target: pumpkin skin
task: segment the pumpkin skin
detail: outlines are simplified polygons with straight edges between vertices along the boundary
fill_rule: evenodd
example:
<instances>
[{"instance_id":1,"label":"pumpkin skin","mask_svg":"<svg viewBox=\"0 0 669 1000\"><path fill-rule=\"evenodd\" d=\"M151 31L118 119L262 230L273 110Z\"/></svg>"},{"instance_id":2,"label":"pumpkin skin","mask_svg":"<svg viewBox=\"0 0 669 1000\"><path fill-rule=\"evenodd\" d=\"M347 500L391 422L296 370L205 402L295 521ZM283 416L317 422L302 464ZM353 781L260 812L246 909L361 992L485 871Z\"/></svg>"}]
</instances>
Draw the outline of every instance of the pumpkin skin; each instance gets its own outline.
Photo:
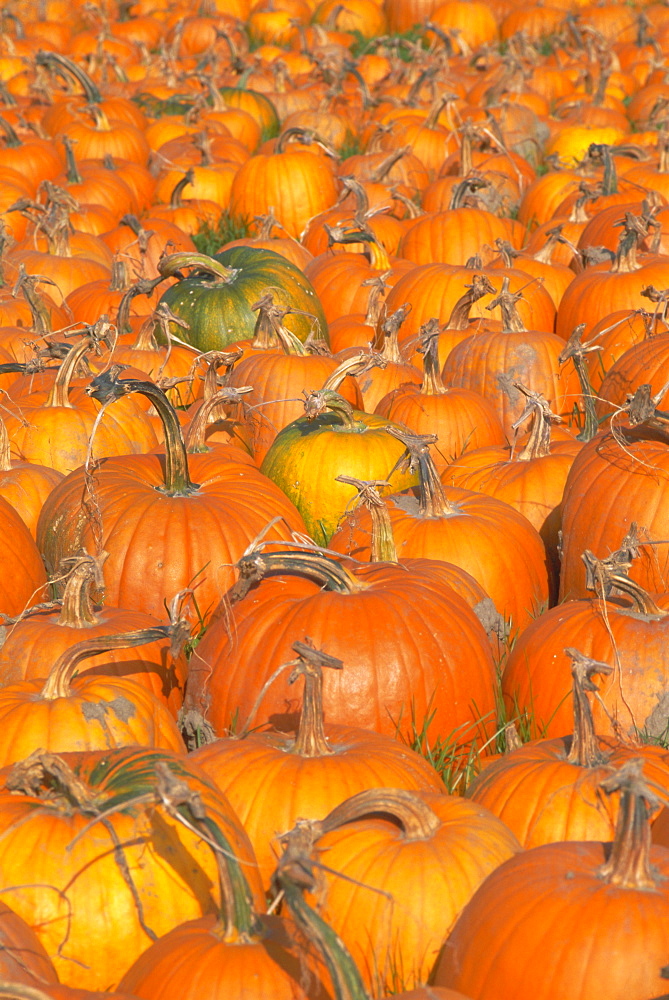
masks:
<instances>
[{"instance_id":1,"label":"pumpkin skin","mask_svg":"<svg viewBox=\"0 0 669 1000\"><path fill-rule=\"evenodd\" d=\"M36 545L27 527L17 512L4 498L0 497L0 565L3 569L0 573L0 611L11 616L21 614L26 608L43 600L44 588L47 582L46 573Z\"/></svg>"},{"instance_id":2,"label":"pumpkin skin","mask_svg":"<svg viewBox=\"0 0 669 1000\"><path fill-rule=\"evenodd\" d=\"M104 530L99 544L110 554L105 567L107 597L111 605L130 607L159 618L164 614L164 603L196 578L202 582L197 591L199 609L205 616L234 581L234 564L249 543L281 510L292 530L305 531L302 519L281 491L256 469L242 462L222 461L213 453L189 456L191 473L202 489L189 496L168 496L159 492L163 481L163 463L159 455L134 456L101 462L98 495ZM96 549L96 525L80 508L84 478L83 469L69 475L52 493L43 509L38 526L39 545L49 565L57 566L61 559L84 548ZM275 537L289 534L282 521L273 531Z\"/></svg>"},{"instance_id":3,"label":"pumpkin skin","mask_svg":"<svg viewBox=\"0 0 669 1000\"><path fill-rule=\"evenodd\" d=\"M185 1000L247 1000L252 997L280 1000L330 1000L330 994L305 970L291 936L278 918L270 916L261 917L264 936L260 941L227 941L222 935L217 918L210 914L199 919L186 922L168 933L141 955L123 977L120 988L145 1000L160 1000L168 995L177 995ZM305 975L311 982L311 988L306 992L299 986Z\"/></svg>"},{"instance_id":4,"label":"pumpkin skin","mask_svg":"<svg viewBox=\"0 0 669 1000\"><path fill-rule=\"evenodd\" d=\"M597 790L599 782L624 761L643 754L645 772L661 787L667 788L669 776L667 752L657 746L638 747L622 744L612 737L596 737L604 758L601 766L583 769L568 762L567 758L571 745L571 737L533 741L503 756L485 768L467 791L467 797L484 806L501 819L515 833L524 848L534 848L543 844L564 841L600 841L613 839L618 802L603 801Z\"/></svg>"},{"instance_id":5,"label":"pumpkin skin","mask_svg":"<svg viewBox=\"0 0 669 1000\"><path fill-rule=\"evenodd\" d=\"M170 328L175 335L203 352L222 349L235 342L253 337L257 318L251 307L268 287L272 288L277 305L303 311L308 315L290 313L284 317L284 325L303 342L313 331L318 338L328 342L327 321L320 302L311 284L301 271L283 256L270 250L244 246L237 246L215 255L213 260L235 271L228 280L212 281L211 276L195 271L166 290L161 297L159 304L164 302L179 317L188 322L190 329L185 330L172 324ZM162 344L161 333L157 326L155 334Z\"/></svg>"},{"instance_id":6,"label":"pumpkin skin","mask_svg":"<svg viewBox=\"0 0 669 1000\"><path fill-rule=\"evenodd\" d=\"M141 925L137 899L141 902L144 925L159 937L180 923L216 909L217 872L211 849L197 836L172 819L155 800L156 764L165 763L171 772L201 794L208 814L235 844L235 852L245 863L245 873L259 907L263 898L250 844L229 804L202 773L182 756L165 751L132 749L31 758L34 781L19 779L21 764L5 773L5 783L13 776L20 791L0 790L0 855L4 871L11 872L11 885L3 894L9 905L33 927L53 962L62 984L101 991L117 984L120 976L152 940ZM64 765L80 780L79 795L88 795L90 800L45 797L46 789L70 780ZM114 853L120 842L134 886L135 898ZM91 801L105 811L105 820L91 824ZM42 775L42 762L59 776ZM46 893L41 886L52 886L58 891ZM70 850L73 839L78 836L76 850Z\"/></svg>"},{"instance_id":7,"label":"pumpkin skin","mask_svg":"<svg viewBox=\"0 0 669 1000\"><path fill-rule=\"evenodd\" d=\"M56 659L67 649L82 640L160 626L159 620L137 612L124 609L97 606L90 600L90 590L102 582L98 566L90 556L80 557L69 572L60 609L42 608L33 610L9 629L0 648L0 683L3 687L23 680L45 678ZM183 692L188 666L182 651L175 658L170 651L171 642L169 637L134 648L115 649L90 657L78 676L88 678L101 675L129 676L150 690L168 706L175 719L183 701Z\"/></svg>"},{"instance_id":8,"label":"pumpkin skin","mask_svg":"<svg viewBox=\"0 0 669 1000\"><path fill-rule=\"evenodd\" d=\"M248 219L265 214L271 210L288 234L298 239L311 218L336 204L338 193L338 185L329 161L320 155L288 145L285 150L280 139L275 151L268 153L258 152L241 166L232 181L229 208L231 214Z\"/></svg>"},{"instance_id":9,"label":"pumpkin skin","mask_svg":"<svg viewBox=\"0 0 669 1000\"><path fill-rule=\"evenodd\" d=\"M0 906L0 980L23 983L42 988L47 984L57 984L57 978L55 970L36 934L27 923L2 902Z\"/></svg>"},{"instance_id":10,"label":"pumpkin skin","mask_svg":"<svg viewBox=\"0 0 669 1000\"><path fill-rule=\"evenodd\" d=\"M164 704L145 687L129 678L75 678L66 697L45 698L45 680L25 681L0 688L0 767L4 767L26 758L35 751L53 753L113 749L124 746L150 746L185 754L185 748L175 721Z\"/></svg>"},{"instance_id":11,"label":"pumpkin skin","mask_svg":"<svg viewBox=\"0 0 669 1000\"><path fill-rule=\"evenodd\" d=\"M227 732L234 717L246 719L263 684L278 666L291 659L292 643L308 635L318 648L346 663L343 671L328 671L322 686L326 723L336 725L354 725L393 736L410 728L412 710L419 721L434 709L430 731L448 733L461 726L462 743L476 739L494 717L493 662L486 632L464 600L433 577L411 573L401 565L382 563L355 567L353 579L333 560L325 559L328 573L335 573L341 592L323 589L322 575L306 580L298 576L267 576L231 609L225 601L191 659L187 702L207 718L217 733ZM268 722L281 729L295 729L297 702L275 684L263 696L255 722L258 726ZM254 555L255 560L271 560L271 556ZM376 627L380 619L387 623L382 631ZM480 729L474 720L484 719ZM292 552L290 562L297 565Z\"/></svg>"}]
</instances>

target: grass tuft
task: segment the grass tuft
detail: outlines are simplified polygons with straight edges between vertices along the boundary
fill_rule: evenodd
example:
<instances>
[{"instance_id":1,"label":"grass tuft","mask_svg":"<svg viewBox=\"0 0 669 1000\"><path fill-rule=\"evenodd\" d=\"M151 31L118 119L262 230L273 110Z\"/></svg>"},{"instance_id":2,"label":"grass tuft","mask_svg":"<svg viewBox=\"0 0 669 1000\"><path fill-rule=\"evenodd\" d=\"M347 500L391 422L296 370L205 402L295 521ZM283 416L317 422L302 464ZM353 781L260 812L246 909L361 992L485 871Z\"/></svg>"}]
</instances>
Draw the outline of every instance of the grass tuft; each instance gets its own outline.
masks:
<instances>
[{"instance_id":1,"label":"grass tuft","mask_svg":"<svg viewBox=\"0 0 669 1000\"><path fill-rule=\"evenodd\" d=\"M218 252L223 245L231 241L245 238L250 235L250 220L223 212L213 227L206 219L201 224L197 232L192 237L199 253L211 256Z\"/></svg>"}]
</instances>

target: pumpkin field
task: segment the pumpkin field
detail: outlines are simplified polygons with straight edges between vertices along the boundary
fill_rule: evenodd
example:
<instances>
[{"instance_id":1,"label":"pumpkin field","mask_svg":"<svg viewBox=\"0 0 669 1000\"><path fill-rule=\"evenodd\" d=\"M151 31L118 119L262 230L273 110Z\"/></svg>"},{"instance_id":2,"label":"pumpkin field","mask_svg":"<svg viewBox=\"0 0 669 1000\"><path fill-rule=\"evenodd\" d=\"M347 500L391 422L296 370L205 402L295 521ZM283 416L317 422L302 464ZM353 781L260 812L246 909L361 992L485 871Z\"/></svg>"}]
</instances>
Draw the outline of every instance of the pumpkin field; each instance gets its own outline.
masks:
<instances>
[{"instance_id":1,"label":"pumpkin field","mask_svg":"<svg viewBox=\"0 0 669 1000\"><path fill-rule=\"evenodd\" d=\"M5 0L0 11L0 1000L666 1000L669 993L669 6L660 2L447 0Z\"/></svg>"}]
</instances>

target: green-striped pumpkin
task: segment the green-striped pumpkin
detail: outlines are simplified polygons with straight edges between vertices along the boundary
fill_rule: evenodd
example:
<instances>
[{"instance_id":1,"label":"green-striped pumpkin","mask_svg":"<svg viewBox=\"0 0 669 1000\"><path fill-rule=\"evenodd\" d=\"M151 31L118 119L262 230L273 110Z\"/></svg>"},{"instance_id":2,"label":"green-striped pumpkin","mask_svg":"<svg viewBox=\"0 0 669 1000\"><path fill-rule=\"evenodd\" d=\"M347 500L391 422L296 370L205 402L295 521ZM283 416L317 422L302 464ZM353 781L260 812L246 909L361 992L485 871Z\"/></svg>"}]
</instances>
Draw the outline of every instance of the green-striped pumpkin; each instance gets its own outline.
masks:
<instances>
[{"instance_id":1,"label":"green-striped pumpkin","mask_svg":"<svg viewBox=\"0 0 669 1000\"><path fill-rule=\"evenodd\" d=\"M299 310L286 314L283 324L304 343L311 332L314 337L328 342L327 321L320 301L310 282L298 267L279 254L270 250L242 246L231 248L213 257L195 253L175 253L164 258L158 267L164 276L184 275L162 295L159 305L164 302L175 315L188 324L187 328L171 323L169 332L203 352L225 349L230 344L253 337L257 315L251 308L267 291L271 292L275 303L283 309ZM157 324L156 337L161 340L161 333Z\"/></svg>"}]
</instances>

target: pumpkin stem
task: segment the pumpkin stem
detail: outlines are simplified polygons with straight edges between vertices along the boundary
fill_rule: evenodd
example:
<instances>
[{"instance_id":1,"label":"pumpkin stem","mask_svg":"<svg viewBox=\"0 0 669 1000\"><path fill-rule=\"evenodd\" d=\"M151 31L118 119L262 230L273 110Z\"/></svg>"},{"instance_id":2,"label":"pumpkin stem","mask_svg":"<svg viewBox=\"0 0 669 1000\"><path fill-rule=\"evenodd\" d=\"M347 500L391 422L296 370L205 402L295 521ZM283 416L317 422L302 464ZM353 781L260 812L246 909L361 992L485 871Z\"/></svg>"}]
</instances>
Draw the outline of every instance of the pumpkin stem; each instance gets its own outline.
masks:
<instances>
[{"instance_id":1,"label":"pumpkin stem","mask_svg":"<svg viewBox=\"0 0 669 1000\"><path fill-rule=\"evenodd\" d=\"M271 292L267 290L256 303L250 306L251 310L258 312L258 317L255 325L253 347L257 349L271 349L279 345L285 354L297 356L307 356L308 352L298 337L285 327L282 322L283 318L293 310L282 308L274 302L274 298Z\"/></svg>"},{"instance_id":2,"label":"pumpkin stem","mask_svg":"<svg viewBox=\"0 0 669 1000\"><path fill-rule=\"evenodd\" d=\"M636 216L630 212L626 212L623 221L615 224L624 227L622 232L611 269L611 273L629 273L638 269L642 266L637 259L637 251L640 244L648 235L649 229L649 221L641 216Z\"/></svg>"},{"instance_id":3,"label":"pumpkin stem","mask_svg":"<svg viewBox=\"0 0 669 1000\"><path fill-rule=\"evenodd\" d=\"M499 306L502 316L503 332L524 332L526 329L515 304L522 298L522 292L512 293L509 290L510 279L506 275L503 280L501 292L486 308L490 311Z\"/></svg>"},{"instance_id":4,"label":"pumpkin stem","mask_svg":"<svg viewBox=\"0 0 669 1000\"><path fill-rule=\"evenodd\" d=\"M120 335L132 330L129 320L130 312L130 305L133 298L139 295L151 296L156 287L165 279L162 277L158 277L154 279L149 279L141 278L129 287L123 296L119 305L116 324Z\"/></svg>"},{"instance_id":5,"label":"pumpkin stem","mask_svg":"<svg viewBox=\"0 0 669 1000\"><path fill-rule=\"evenodd\" d=\"M399 364L405 363L399 345L399 331L410 311L412 306L408 303L404 303L396 310L384 319L377 329L376 335L373 342L373 349L379 353L388 362Z\"/></svg>"},{"instance_id":6,"label":"pumpkin stem","mask_svg":"<svg viewBox=\"0 0 669 1000\"><path fill-rule=\"evenodd\" d=\"M325 590L346 594L355 593L365 589L367 585L356 577L341 563L319 551L303 550L292 550L273 552L261 552L256 550L246 554L239 560L236 567L240 578L227 594L232 603L242 600L254 586L267 576L288 574L306 577L316 582Z\"/></svg>"},{"instance_id":7,"label":"pumpkin stem","mask_svg":"<svg viewBox=\"0 0 669 1000\"><path fill-rule=\"evenodd\" d=\"M182 195L186 187L194 183L194 172L192 167L190 167L172 190L170 197L169 206L172 210L176 210L182 207Z\"/></svg>"},{"instance_id":8,"label":"pumpkin stem","mask_svg":"<svg viewBox=\"0 0 669 1000\"><path fill-rule=\"evenodd\" d=\"M528 389L520 382L513 382L513 386L526 397L527 403L523 412L511 427L515 430L533 414L533 423L527 443L517 457L518 461L526 461L550 455L551 435L551 424L562 422L562 418L553 412L542 394Z\"/></svg>"},{"instance_id":9,"label":"pumpkin stem","mask_svg":"<svg viewBox=\"0 0 669 1000\"><path fill-rule=\"evenodd\" d=\"M628 576L633 557L638 556L638 539L636 535L636 523L633 523L619 550L602 560L597 559L590 550L585 550L581 557L586 567L586 575L585 586L603 600L608 599L614 590L621 592L631 599L635 610L644 615L665 617L669 612L660 608L640 585Z\"/></svg>"},{"instance_id":10,"label":"pumpkin stem","mask_svg":"<svg viewBox=\"0 0 669 1000\"><path fill-rule=\"evenodd\" d=\"M178 814L192 830L194 826L214 852L218 867L221 898L221 920L224 940L233 943L247 943L262 934L262 927L253 906L252 895L240 863L236 858L233 846L216 823L208 817L200 794L189 787L186 781L176 776L165 762L161 761L155 764L157 800L174 815Z\"/></svg>"},{"instance_id":11,"label":"pumpkin stem","mask_svg":"<svg viewBox=\"0 0 669 1000\"><path fill-rule=\"evenodd\" d=\"M62 559L59 568L59 575L67 574L61 609L57 624L63 627L79 629L98 624L99 620L95 613L95 609L92 597L92 589L103 592L105 587L102 569L108 553L103 553L98 558L83 552L78 555Z\"/></svg>"},{"instance_id":12,"label":"pumpkin stem","mask_svg":"<svg viewBox=\"0 0 669 1000\"><path fill-rule=\"evenodd\" d=\"M362 504L368 508L371 518L371 562L399 562L388 508L379 492L379 488L389 488L390 484L386 481L377 480L371 481L365 481L344 475L336 476L336 481L354 486L358 491L355 506Z\"/></svg>"},{"instance_id":13,"label":"pumpkin stem","mask_svg":"<svg viewBox=\"0 0 669 1000\"><path fill-rule=\"evenodd\" d=\"M344 245L362 243L366 248L366 254L373 269L383 272L390 270L391 262L387 252L367 223L361 217L356 217L357 226L349 228L343 225L331 226L324 222L324 227L328 236L328 248L338 243Z\"/></svg>"},{"instance_id":14,"label":"pumpkin stem","mask_svg":"<svg viewBox=\"0 0 669 1000\"><path fill-rule=\"evenodd\" d=\"M338 935L304 899L303 890L315 890L316 880L313 873L314 863L309 855L314 840L308 822L304 821L282 841L284 852L273 878L273 886L277 892L281 892L296 925L321 955L327 967L332 981L335 1000L371 1000L353 959Z\"/></svg>"},{"instance_id":15,"label":"pumpkin stem","mask_svg":"<svg viewBox=\"0 0 669 1000\"><path fill-rule=\"evenodd\" d=\"M4 133L5 141L5 146L8 148L19 148L22 144L16 132L9 122L4 117L0 116L0 129Z\"/></svg>"},{"instance_id":16,"label":"pumpkin stem","mask_svg":"<svg viewBox=\"0 0 669 1000\"><path fill-rule=\"evenodd\" d=\"M476 198L476 192L489 186L489 182L481 175L471 173L458 184L453 189L449 206L450 211L466 207L473 202L478 206L480 203L480 199Z\"/></svg>"},{"instance_id":17,"label":"pumpkin stem","mask_svg":"<svg viewBox=\"0 0 669 1000\"><path fill-rule=\"evenodd\" d=\"M412 151L410 146L405 146L395 150L384 159L372 173L368 181L373 184L382 183L395 165L402 158Z\"/></svg>"},{"instance_id":18,"label":"pumpkin stem","mask_svg":"<svg viewBox=\"0 0 669 1000\"><path fill-rule=\"evenodd\" d=\"M71 348L60 366L55 380L46 402L46 406L72 408L69 398L70 383L80 363L88 352L93 348L92 340L85 335L80 341Z\"/></svg>"},{"instance_id":19,"label":"pumpkin stem","mask_svg":"<svg viewBox=\"0 0 669 1000\"><path fill-rule=\"evenodd\" d=\"M212 351L201 354L196 358L191 369L191 374L194 374L196 368L202 364L206 365L203 380L203 399L206 400L218 392L220 388L229 384L230 375L235 365L243 356L242 348L230 352ZM217 374L220 367L226 368L222 377Z\"/></svg>"},{"instance_id":20,"label":"pumpkin stem","mask_svg":"<svg viewBox=\"0 0 669 1000\"><path fill-rule=\"evenodd\" d=\"M595 398L592 389L586 364L584 359L586 353L601 349L599 345L591 344L583 345L581 338L586 325L582 323L575 328L560 355L558 359L559 364L563 364L571 357L579 380L583 402L585 409L585 421L583 429L577 436L577 440L588 442L599 432L599 423L596 411Z\"/></svg>"},{"instance_id":21,"label":"pumpkin stem","mask_svg":"<svg viewBox=\"0 0 669 1000\"><path fill-rule=\"evenodd\" d=\"M620 409L627 414L629 424L632 429L642 425L661 435L665 441L667 440L669 420L669 414L658 409L658 403L667 390L667 383L656 393L652 395L652 387L649 383L639 386L632 396L628 396L625 406Z\"/></svg>"},{"instance_id":22,"label":"pumpkin stem","mask_svg":"<svg viewBox=\"0 0 669 1000\"><path fill-rule=\"evenodd\" d=\"M631 889L654 889L657 885L657 879L650 862L651 831L650 819L659 805L659 801L643 779L643 759L635 758L625 762L616 773L600 782L600 787L607 795L620 792L620 801L615 833L609 858L598 870L599 877L608 884Z\"/></svg>"},{"instance_id":23,"label":"pumpkin stem","mask_svg":"<svg viewBox=\"0 0 669 1000\"><path fill-rule=\"evenodd\" d=\"M386 271L379 275L375 275L362 282L362 285L370 288L365 316L365 324L375 329L380 320L384 306L384 294L388 287L387 280L390 275L391 271Z\"/></svg>"},{"instance_id":24,"label":"pumpkin stem","mask_svg":"<svg viewBox=\"0 0 669 1000\"><path fill-rule=\"evenodd\" d=\"M0 472L11 471L12 467L11 452L11 447L8 433L4 421L0 417Z\"/></svg>"},{"instance_id":25,"label":"pumpkin stem","mask_svg":"<svg viewBox=\"0 0 669 1000\"><path fill-rule=\"evenodd\" d=\"M438 353L440 328L439 321L434 318L422 325L419 331L420 346L418 350L423 354L423 380L421 386L421 394L428 395L438 395L447 393L448 391L443 382L440 369Z\"/></svg>"},{"instance_id":26,"label":"pumpkin stem","mask_svg":"<svg viewBox=\"0 0 669 1000\"><path fill-rule=\"evenodd\" d=\"M138 631L114 635L108 635L85 639L63 652L52 667L40 693L40 697L49 700L68 697L71 693L70 683L81 661L101 653L106 653L116 649L135 647L166 638L173 638L174 626L158 626Z\"/></svg>"},{"instance_id":27,"label":"pumpkin stem","mask_svg":"<svg viewBox=\"0 0 669 1000\"><path fill-rule=\"evenodd\" d=\"M591 679L594 674L612 674L612 667L605 663L589 658L572 648L566 648L565 652L572 662L574 725L571 747L567 759L570 763L584 767L595 767L605 762L606 756L601 752L596 735L590 702L585 692L597 693L599 689Z\"/></svg>"},{"instance_id":28,"label":"pumpkin stem","mask_svg":"<svg viewBox=\"0 0 669 1000\"><path fill-rule=\"evenodd\" d=\"M46 992L33 986L18 982L0 981L0 1000L52 1000Z\"/></svg>"},{"instance_id":29,"label":"pumpkin stem","mask_svg":"<svg viewBox=\"0 0 669 1000\"><path fill-rule=\"evenodd\" d=\"M164 483L160 490L169 496L186 496L198 490L199 486L191 482L189 474L187 454L178 418L164 391L153 383L134 379L119 380L119 376L124 366L113 364L109 369L96 377L85 390L89 395L103 404L117 400L130 393L137 392L147 397L156 409L163 425L165 441L165 470Z\"/></svg>"},{"instance_id":30,"label":"pumpkin stem","mask_svg":"<svg viewBox=\"0 0 669 1000\"><path fill-rule=\"evenodd\" d=\"M658 606L647 591L627 575L632 562L625 561L625 550L620 550L604 559L599 559L587 548L581 557L585 565L585 586L603 600L611 596L612 590L617 590L629 597L636 611L643 615L656 615L663 618L669 613Z\"/></svg>"},{"instance_id":31,"label":"pumpkin stem","mask_svg":"<svg viewBox=\"0 0 669 1000\"><path fill-rule=\"evenodd\" d=\"M371 814L386 814L400 826L407 841L426 840L432 837L441 826L442 822L431 807L418 796L410 791L401 789L376 788L362 791L352 796L336 807L318 824L319 836Z\"/></svg>"},{"instance_id":32,"label":"pumpkin stem","mask_svg":"<svg viewBox=\"0 0 669 1000\"><path fill-rule=\"evenodd\" d=\"M83 812L96 816L100 813L99 805L89 786L75 774L72 769L61 756L37 750L24 760L14 765L8 773L5 786L8 791L52 801L57 798L65 799L69 803L73 803Z\"/></svg>"},{"instance_id":33,"label":"pumpkin stem","mask_svg":"<svg viewBox=\"0 0 669 1000\"><path fill-rule=\"evenodd\" d=\"M617 177L617 173L610 145L606 144L602 144L592 143L588 149L587 158L591 163L596 164L601 163L603 166L603 176L601 188L601 195L606 196L617 193L618 189Z\"/></svg>"},{"instance_id":34,"label":"pumpkin stem","mask_svg":"<svg viewBox=\"0 0 669 1000\"><path fill-rule=\"evenodd\" d=\"M466 330L470 322L470 311L473 304L487 294L494 294L496 290L487 276L475 274L470 285L465 286L467 290L456 302L446 325L447 329L460 330Z\"/></svg>"},{"instance_id":35,"label":"pumpkin stem","mask_svg":"<svg viewBox=\"0 0 669 1000\"><path fill-rule=\"evenodd\" d=\"M328 143L313 130L297 126L293 126L284 130L276 141L275 150L275 155L283 153L288 142L293 139L304 145L317 145L330 157L334 160L338 159L337 154Z\"/></svg>"},{"instance_id":36,"label":"pumpkin stem","mask_svg":"<svg viewBox=\"0 0 669 1000\"><path fill-rule=\"evenodd\" d=\"M447 500L435 465L428 446L437 442L437 435L415 435L394 426L389 426L384 429L404 444L407 451L397 462L391 473L400 470L414 473L418 470L419 486L419 512L422 517L437 518L451 515L457 513L457 507Z\"/></svg>"},{"instance_id":37,"label":"pumpkin stem","mask_svg":"<svg viewBox=\"0 0 669 1000\"><path fill-rule=\"evenodd\" d=\"M300 676L304 676L304 687L301 716L297 736L291 752L302 757L319 757L334 754L329 746L325 735L322 690L322 668L326 667L339 670L343 669L343 662L316 649L310 644L297 641L291 646L297 654L297 661L288 679L289 684L293 684Z\"/></svg>"},{"instance_id":38,"label":"pumpkin stem","mask_svg":"<svg viewBox=\"0 0 669 1000\"><path fill-rule=\"evenodd\" d=\"M230 417L225 407L233 406L238 413L243 406L243 395L253 391L253 386L234 387L230 386L224 386L203 401L189 424L186 437L186 446L188 453L207 453L210 449L206 442L206 429L212 423L221 420L227 421L232 425L244 423L239 420Z\"/></svg>"},{"instance_id":39,"label":"pumpkin stem","mask_svg":"<svg viewBox=\"0 0 669 1000\"><path fill-rule=\"evenodd\" d=\"M75 63L70 59L59 53L48 51L40 50L35 57L36 65L46 68L66 79L73 78L80 84L88 105L99 105L102 101L102 95L90 77Z\"/></svg>"},{"instance_id":40,"label":"pumpkin stem","mask_svg":"<svg viewBox=\"0 0 669 1000\"><path fill-rule=\"evenodd\" d=\"M345 360L329 375L321 388L325 390L330 390L337 392L346 376L358 377L375 367L385 368L388 363L382 355L373 352L355 354Z\"/></svg>"},{"instance_id":41,"label":"pumpkin stem","mask_svg":"<svg viewBox=\"0 0 669 1000\"><path fill-rule=\"evenodd\" d=\"M308 420L313 420L328 411L335 415L341 424L348 429L352 430L359 426L359 421L356 421L353 415L354 411L352 405L339 394L329 389L319 389L311 392L306 396L304 405L305 409L305 415Z\"/></svg>"},{"instance_id":42,"label":"pumpkin stem","mask_svg":"<svg viewBox=\"0 0 669 1000\"><path fill-rule=\"evenodd\" d=\"M182 278L181 269L186 268L194 268L197 272L208 274L215 282L230 283L239 272L238 269L227 267L208 255L187 251L182 251L162 257L158 263L157 268L162 278L174 277Z\"/></svg>"},{"instance_id":43,"label":"pumpkin stem","mask_svg":"<svg viewBox=\"0 0 669 1000\"><path fill-rule=\"evenodd\" d=\"M32 327L37 339L47 337L51 332L51 324L48 310L37 291L38 283L54 284L50 279L37 275L27 275L24 263L19 263L19 275L15 283L12 294L16 297L21 292L28 304L32 317Z\"/></svg>"},{"instance_id":44,"label":"pumpkin stem","mask_svg":"<svg viewBox=\"0 0 669 1000\"><path fill-rule=\"evenodd\" d=\"M69 184L81 184L83 179L79 172L74 153L72 141L68 136L62 136L62 142L65 149L66 163L66 177Z\"/></svg>"},{"instance_id":45,"label":"pumpkin stem","mask_svg":"<svg viewBox=\"0 0 669 1000\"><path fill-rule=\"evenodd\" d=\"M546 240L544 244L533 256L534 260L541 263L552 264L552 258L558 243L563 242L562 234L563 224L559 224L545 232Z\"/></svg>"}]
</instances>

